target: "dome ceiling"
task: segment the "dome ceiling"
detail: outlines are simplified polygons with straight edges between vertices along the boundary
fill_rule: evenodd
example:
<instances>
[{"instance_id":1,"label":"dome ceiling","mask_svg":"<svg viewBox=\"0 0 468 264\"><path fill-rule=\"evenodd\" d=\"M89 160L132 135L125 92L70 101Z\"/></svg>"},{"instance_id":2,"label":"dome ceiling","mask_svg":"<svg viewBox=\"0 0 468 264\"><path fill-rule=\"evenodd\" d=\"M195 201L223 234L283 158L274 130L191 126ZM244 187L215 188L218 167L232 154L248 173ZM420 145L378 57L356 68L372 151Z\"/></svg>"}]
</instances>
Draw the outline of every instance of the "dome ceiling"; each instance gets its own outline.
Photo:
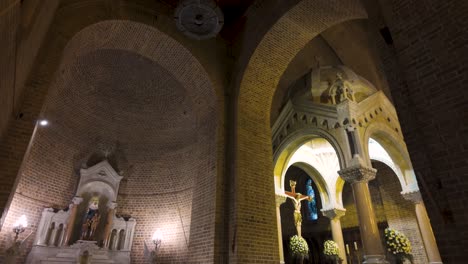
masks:
<instances>
[{"instance_id":1,"label":"dome ceiling","mask_svg":"<svg viewBox=\"0 0 468 264\"><path fill-rule=\"evenodd\" d=\"M196 141L196 125L197 119L193 110L193 105L184 87L169 72L153 61L133 53L117 50L98 50L79 57L70 70L63 80L63 85L55 98L56 102L51 105L53 123L60 126L65 137L72 137L72 140L81 140L85 137L99 137L101 141L117 141L123 144L134 155L157 153L166 150L175 151Z\"/></svg>"}]
</instances>

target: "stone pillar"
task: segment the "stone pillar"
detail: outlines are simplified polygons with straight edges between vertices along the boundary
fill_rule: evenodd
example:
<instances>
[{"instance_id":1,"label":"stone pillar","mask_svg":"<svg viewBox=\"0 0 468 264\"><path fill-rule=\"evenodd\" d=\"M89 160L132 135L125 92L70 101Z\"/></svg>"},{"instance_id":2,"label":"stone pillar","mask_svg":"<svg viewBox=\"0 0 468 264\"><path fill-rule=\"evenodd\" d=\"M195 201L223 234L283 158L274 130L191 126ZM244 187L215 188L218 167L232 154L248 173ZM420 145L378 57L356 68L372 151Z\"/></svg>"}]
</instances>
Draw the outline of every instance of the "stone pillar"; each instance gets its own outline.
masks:
<instances>
[{"instance_id":1,"label":"stone pillar","mask_svg":"<svg viewBox=\"0 0 468 264\"><path fill-rule=\"evenodd\" d=\"M70 214L67 222L66 233L63 245L68 245L70 240L73 233L73 229L76 217L77 212L77 208L79 204L83 201L83 198L79 197L74 197L72 200L72 204L69 205Z\"/></svg>"},{"instance_id":2,"label":"stone pillar","mask_svg":"<svg viewBox=\"0 0 468 264\"><path fill-rule=\"evenodd\" d=\"M280 194L276 194L275 197L276 205L277 225L279 251L280 263L283 264L285 263L284 260L283 248L282 233L281 219L280 208L281 204L283 204L286 200L287 199L286 196Z\"/></svg>"},{"instance_id":3,"label":"stone pillar","mask_svg":"<svg viewBox=\"0 0 468 264\"><path fill-rule=\"evenodd\" d=\"M54 226L54 229L52 230L50 238L48 243L50 247L51 246L56 246L57 233L58 227L59 226Z\"/></svg>"},{"instance_id":4,"label":"stone pillar","mask_svg":"<svg viewBox=\"0 0 468 264\"><path fill-rule=\"evenodd\" d=\"M426 253L430 264L442 264L442 261L435 238L426 209L419 190L416 191L403 193L402 192L403 197L408 200L414 203L416 216L421 235L425 248Z\"/></svg>"},{"instance_id":5,"label":"stone pillar","mask_svg":"<svg viewBox=\"0 0 468 264\"><path fill-rule=\"evenodd\" d=\"M342 230L340 218L344 215L346 210L344 209L333 208L331 209L321 210L323 215L330 219L330 223L333 241L337 243L339 250L339 257L343 260L342 264L347 264L347 261L345 247Z\"/></svg>"},{"instance_id":6,"label":"stone pillar","mask_svg":"<svg viewBox=\"0 0 468 264\"><path fill-rule=\"evenodd\" d=\"M116 230L116 234L114 238L112 246L112 250L117 250L118 246L118 244L120 237L120 230Z\"/></svg>"},{"instance_id":7,"label":"stone pillar","mask_svg":"<svg viewBox=\"0 0 468 264\"><path fill-rule=\"evenodd\" d=\"M105 248L109 246L110 239L110 235L112 230L112 223L115 211L115 209L117 205L117 203L113 202L109 202L108 207L108 211L107 215L106 224L104 231L104 237L103 235L104 241Z\"/></svg>"},{"instance_id":8,"label":"stone pillar","mask_svg":"<svg viewBox=\"0 0 468 264\"><path fill-rule=\"evenodd\" d=\"M371 199L368 183L371 180L375 178L376 170L365 165L365 164L357 154L351 162L350 166L338 172L341 177L347 182L351 184L355 203L359 220L360 232L364 253L364 264L379 263L388 263L385 259L385 252L383 248Z\"/></svg>"}]
</instances>

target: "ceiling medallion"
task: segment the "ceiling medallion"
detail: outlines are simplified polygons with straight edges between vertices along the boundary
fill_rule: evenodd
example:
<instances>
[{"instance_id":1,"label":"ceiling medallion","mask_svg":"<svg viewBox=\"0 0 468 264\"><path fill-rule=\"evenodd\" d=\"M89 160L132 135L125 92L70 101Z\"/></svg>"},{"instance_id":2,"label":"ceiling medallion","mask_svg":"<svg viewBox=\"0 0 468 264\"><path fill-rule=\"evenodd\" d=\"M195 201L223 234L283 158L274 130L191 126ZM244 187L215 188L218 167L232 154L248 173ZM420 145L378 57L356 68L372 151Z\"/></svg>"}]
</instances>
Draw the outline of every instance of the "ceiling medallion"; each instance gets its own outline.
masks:
<instances>
[{"instance_id":1,"label":"ceiling medallion","mask_svg":"<svg viewBox=\"0 0 468 264\"><path fill-rule=\"evenodd\" d=\"M180 2L175 12L175 18L178 29L186 35L191 38L200 40L215 37L219 32L223 26L224 22L224 16L218 5L213 0L186 0Z\"/></svg>"}]
</instances>

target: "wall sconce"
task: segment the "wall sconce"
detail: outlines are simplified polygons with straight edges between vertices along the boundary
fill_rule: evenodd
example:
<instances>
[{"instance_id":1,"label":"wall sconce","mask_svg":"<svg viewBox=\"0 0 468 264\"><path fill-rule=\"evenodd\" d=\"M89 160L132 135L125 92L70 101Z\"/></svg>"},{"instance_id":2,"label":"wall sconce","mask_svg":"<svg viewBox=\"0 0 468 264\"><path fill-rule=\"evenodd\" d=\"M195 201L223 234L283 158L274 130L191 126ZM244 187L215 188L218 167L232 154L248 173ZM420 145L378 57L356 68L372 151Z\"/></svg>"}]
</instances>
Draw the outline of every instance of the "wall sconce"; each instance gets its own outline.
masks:
<instances>
[{"instance_id":1,"label":"wall sconce","mask_svg":"<svg viewBox=\"0 0 468 264\"><path fill-rule=\"evenodd\" d=\"M155 247L154 251L156 252L160 247L162 242L162 237L161 230L158 228L155 232L152 237L152 242L154 243Z\"/></svg>"},{"instance_id":2,"label":"wall sconce","mask_svg":"<svg viewBox=\"0 0 468 264\"><path fill-rule=\"evenodd\" d=\"M15 232L15 241L16 241L19 235L19 234L24 232L27 226L27 220L25 215L22 215L15 223L13 229L14 234Z\"/></svg>"},{"instance_id":3,"label":"wall sconce","mask_svg":"<svg viewBox=\"0 0 468 264\"><path fill-rule=\"evenodd\" d=\"M162 241L162 235L160 229L158 228L154 233L151 240L155 246L154 250L152 250L150 251L146 244L146 242L144 242L144 248L145 246L144 253L145 257L148 261L150 263L156 263L157 252L161 245Z\"/></svg>"}]
</instances>

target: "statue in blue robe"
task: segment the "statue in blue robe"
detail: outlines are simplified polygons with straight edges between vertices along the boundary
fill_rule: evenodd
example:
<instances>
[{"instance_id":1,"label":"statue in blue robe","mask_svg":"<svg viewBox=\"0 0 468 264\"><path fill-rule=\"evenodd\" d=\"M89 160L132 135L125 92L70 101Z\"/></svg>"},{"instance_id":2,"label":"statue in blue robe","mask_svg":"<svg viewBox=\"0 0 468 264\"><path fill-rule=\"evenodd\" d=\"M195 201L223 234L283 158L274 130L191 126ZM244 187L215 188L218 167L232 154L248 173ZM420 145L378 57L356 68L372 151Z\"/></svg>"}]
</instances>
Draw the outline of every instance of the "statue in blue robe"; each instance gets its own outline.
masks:
<instances>
[{"instance_id":1,"label":"statue in blue robe","mask_svg":"<svg viewBox=\"0 0 468 264\"><path fill-rule=\"evenodd\" d=\"M306 195L312 198L307 202L307 219L311 221L314 221L318 219L318 216L316 202L315 193L312 186L312 180L310 179L309 178L306 182Z\"/></svg>"}]
</instances>

